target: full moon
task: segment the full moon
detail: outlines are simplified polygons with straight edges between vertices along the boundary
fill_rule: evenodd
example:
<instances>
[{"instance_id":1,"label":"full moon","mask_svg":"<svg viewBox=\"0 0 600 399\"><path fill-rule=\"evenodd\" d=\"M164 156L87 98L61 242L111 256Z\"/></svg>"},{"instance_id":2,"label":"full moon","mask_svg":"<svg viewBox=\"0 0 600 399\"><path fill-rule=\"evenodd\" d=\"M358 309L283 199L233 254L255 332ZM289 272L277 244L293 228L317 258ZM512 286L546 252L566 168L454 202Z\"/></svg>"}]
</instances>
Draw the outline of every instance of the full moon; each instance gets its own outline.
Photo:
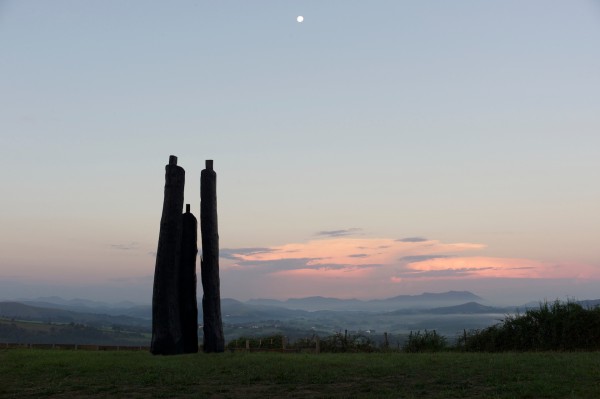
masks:
<instances>
[{"instance_id":1,"label":"full moon","mask_svg":"<svg viewBox=\"0 0 600 399\"><path fill-rule=\"evenodd\" d=\"M298 23L302 23L304 21L304 17L303 16L299 16L296 18Z\"/></svg>"}]
</instances>

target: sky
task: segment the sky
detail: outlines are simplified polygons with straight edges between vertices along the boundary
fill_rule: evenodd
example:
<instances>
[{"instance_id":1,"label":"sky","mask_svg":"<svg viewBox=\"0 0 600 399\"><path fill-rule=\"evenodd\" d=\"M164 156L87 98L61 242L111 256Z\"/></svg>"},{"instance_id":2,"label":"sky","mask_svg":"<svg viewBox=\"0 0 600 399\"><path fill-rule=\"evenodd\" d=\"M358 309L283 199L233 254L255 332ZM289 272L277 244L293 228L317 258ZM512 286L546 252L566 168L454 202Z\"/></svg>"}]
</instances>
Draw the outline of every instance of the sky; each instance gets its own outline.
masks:
<instances>
[{"instance_id":1,"label":"sky","mask_svg":"<svg viewBox=\"0 0 600 399\"><path fill-rule=\"evenodd\" d=\"M320 296L368 299L465 289L497 303L600 297L600 0L412 1L388 0L132 1L0 0L0 299L50 296L150 303L164 187L164 168L172 154L186 171L185 203L199 216L199 178L206 159L213 159L217 176L222 296L236 299Z\"/></svg>"}]
</instances>

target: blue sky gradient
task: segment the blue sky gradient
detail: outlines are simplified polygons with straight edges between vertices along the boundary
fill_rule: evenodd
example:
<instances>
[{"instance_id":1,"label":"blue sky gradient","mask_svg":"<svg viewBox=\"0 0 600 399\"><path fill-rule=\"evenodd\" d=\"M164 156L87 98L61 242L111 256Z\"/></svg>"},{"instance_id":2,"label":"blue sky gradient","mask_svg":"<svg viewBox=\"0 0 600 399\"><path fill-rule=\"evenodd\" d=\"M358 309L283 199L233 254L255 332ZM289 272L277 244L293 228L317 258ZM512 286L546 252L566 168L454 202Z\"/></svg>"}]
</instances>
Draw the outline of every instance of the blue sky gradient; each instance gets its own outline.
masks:
<instances>
[{"instance_id":1,"label":"blue sky gradient","mask_svg":"<svg viewBox=\"0 0 600 399\"><path fill-rule=\"evenodd\" d=\"M229 251L222 264L224 296L241 298L315 295L374 297L465 288L498 298L498 287L523 300L572 296L591 297L600 287L600 152L600 2L547 0L487 2L483 1L228 1L26 1L0 1L0 210L0 282L5 288L22 284L67 292L65 287L99 287L94 296L149 301L162 201L164 166L173 153L187 172L185 199L197 216L199 207L199 177L205 159L214 159L217 173L221 246ZM347 237L336 246L348 256L363 253L348 246L351 238L377 241L419 237L433 245L478 244L463 254L416 252L400 246L377 268L351 281L329 276L330 271L291 259L244 259L244 247L313 249L327 247L313 242ZM346 263L347 258L332 250L336 270L348 266L348 276L376 263L368 257L354 257L362 266ZM428 272L439 277L411 279L426 264L390 260L394 258L441 256L427 264ZM447 271L480 268L481 272L449 279ZM508 273L521 263L538 271L529 275ZM269 261L268 273L244 267ZM516 280L528 281L539 290L529 293ZM130 290L119 290L115 279L129 282ZM337 231L350 233L337 238L318 233ZM277 273L277 263L285 273L295 269L304 276ZM459 256L462 265L448 263ZM302 259L318 258L307 252Z\"/></svg>"}]
</instances>

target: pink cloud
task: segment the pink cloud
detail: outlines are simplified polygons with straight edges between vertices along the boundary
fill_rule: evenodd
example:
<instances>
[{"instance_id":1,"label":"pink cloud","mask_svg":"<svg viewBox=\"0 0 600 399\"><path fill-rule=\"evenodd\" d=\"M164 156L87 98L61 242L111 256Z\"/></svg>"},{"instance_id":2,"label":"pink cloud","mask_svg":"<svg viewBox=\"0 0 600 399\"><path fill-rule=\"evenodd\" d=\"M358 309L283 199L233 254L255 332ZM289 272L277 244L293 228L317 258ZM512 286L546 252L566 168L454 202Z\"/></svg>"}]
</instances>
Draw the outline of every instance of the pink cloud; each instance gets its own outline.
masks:
<instances>
[{"instance_id":1,"label":"pink cloud","mask_svg":"<svg viewBox=\"0 0 600 399\"><path fill-rule=\"evenodd\" d=\"M454 272L454 277L465 278L582 278L599 278L600 274L596 269L588 265L570 263L558 264L530 259L516 258L503 258L475 256L473 257L460 257L428 259L420 262L412 262L407 265L411 271L423 273L426 277L430 273L429 278L436 278L435 272L448 272L443 276L448 279Z\"/></svg>"},{"instance_id":2,"label":"pink cloud","mask_svg":"<svg viewBox=\"0 0 600 399\"><path fill-rule=\"evenodd\" d=\"M311 259L309 265L327 265L332 264L355 265L390 264L397 263L400 258L408 256L457 253L485 248L485 245L472 243L454 243L448 244L435 240L429 240L417 242L404 242L392 239L378 238L350 238L343 237L339 238L314 240L303 243L293 243L272 247L267 251L244 254L233 254L234 258L243 261L271 261L287 259Z\"/></svg>"},{"instance_id":3,"label":"pink cloud","mask_svg":"<svg viewBox=\"0 0 600 399\"><path fill-rule=\"evenodd\" d=\"M284 277L305 278L336 279L359 279L367 277L372 274L372 268L355 268L349 267L347 268L336 269L324 268L312 268L289 270L274 272L272 275Z\"/></svg>"},{"instance_id":4,"label":"pink cloud","mask_svg":"<svg viewBox=\"0 0 600 399\"><path fill-rule=\"evenodd\" d=\"M311 240L303 243L291 243L272 247L231 249L225 251L222 265L229 279L241 281L264 290L264 284L268 285L270 292L278 291L281 296L298 296L325 293L342 297L378 297L391 294L430 287L446 287L452 284L478 285L477 281L516 279L583 279L600 279L600 272L591 265L563 262L558 263L534 259L490 257L482 254L485 244L464 242L446 243L436 240L416 238L400 240L381 238L349 237L334 237Z\"/></svg>"}]
</instances>

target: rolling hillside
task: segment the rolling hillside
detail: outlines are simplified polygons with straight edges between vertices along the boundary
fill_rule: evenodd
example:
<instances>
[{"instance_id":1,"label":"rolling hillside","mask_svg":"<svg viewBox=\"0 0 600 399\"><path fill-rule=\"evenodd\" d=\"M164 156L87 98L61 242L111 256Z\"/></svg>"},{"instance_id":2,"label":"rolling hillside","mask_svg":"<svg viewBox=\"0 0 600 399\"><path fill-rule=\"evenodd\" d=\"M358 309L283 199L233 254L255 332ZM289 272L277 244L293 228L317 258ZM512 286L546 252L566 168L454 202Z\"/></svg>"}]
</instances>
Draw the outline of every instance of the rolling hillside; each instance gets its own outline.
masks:
<instances>
[{"instance_id":1,"label":"rolling hillside","mask_svg":"<svg viewBox=\"0 0 600 399\"><path fill-rule=\"evenodd\" d=\"M66 310L32 306L17 302L0 302L0 317L8 319L64 324L72 323L83 324L96 327L101 327L117 325L136 327L148 328L152 325L150 320L126 316L114 316L101 313L83 313Z\"/></svg>"}]
</instances>

